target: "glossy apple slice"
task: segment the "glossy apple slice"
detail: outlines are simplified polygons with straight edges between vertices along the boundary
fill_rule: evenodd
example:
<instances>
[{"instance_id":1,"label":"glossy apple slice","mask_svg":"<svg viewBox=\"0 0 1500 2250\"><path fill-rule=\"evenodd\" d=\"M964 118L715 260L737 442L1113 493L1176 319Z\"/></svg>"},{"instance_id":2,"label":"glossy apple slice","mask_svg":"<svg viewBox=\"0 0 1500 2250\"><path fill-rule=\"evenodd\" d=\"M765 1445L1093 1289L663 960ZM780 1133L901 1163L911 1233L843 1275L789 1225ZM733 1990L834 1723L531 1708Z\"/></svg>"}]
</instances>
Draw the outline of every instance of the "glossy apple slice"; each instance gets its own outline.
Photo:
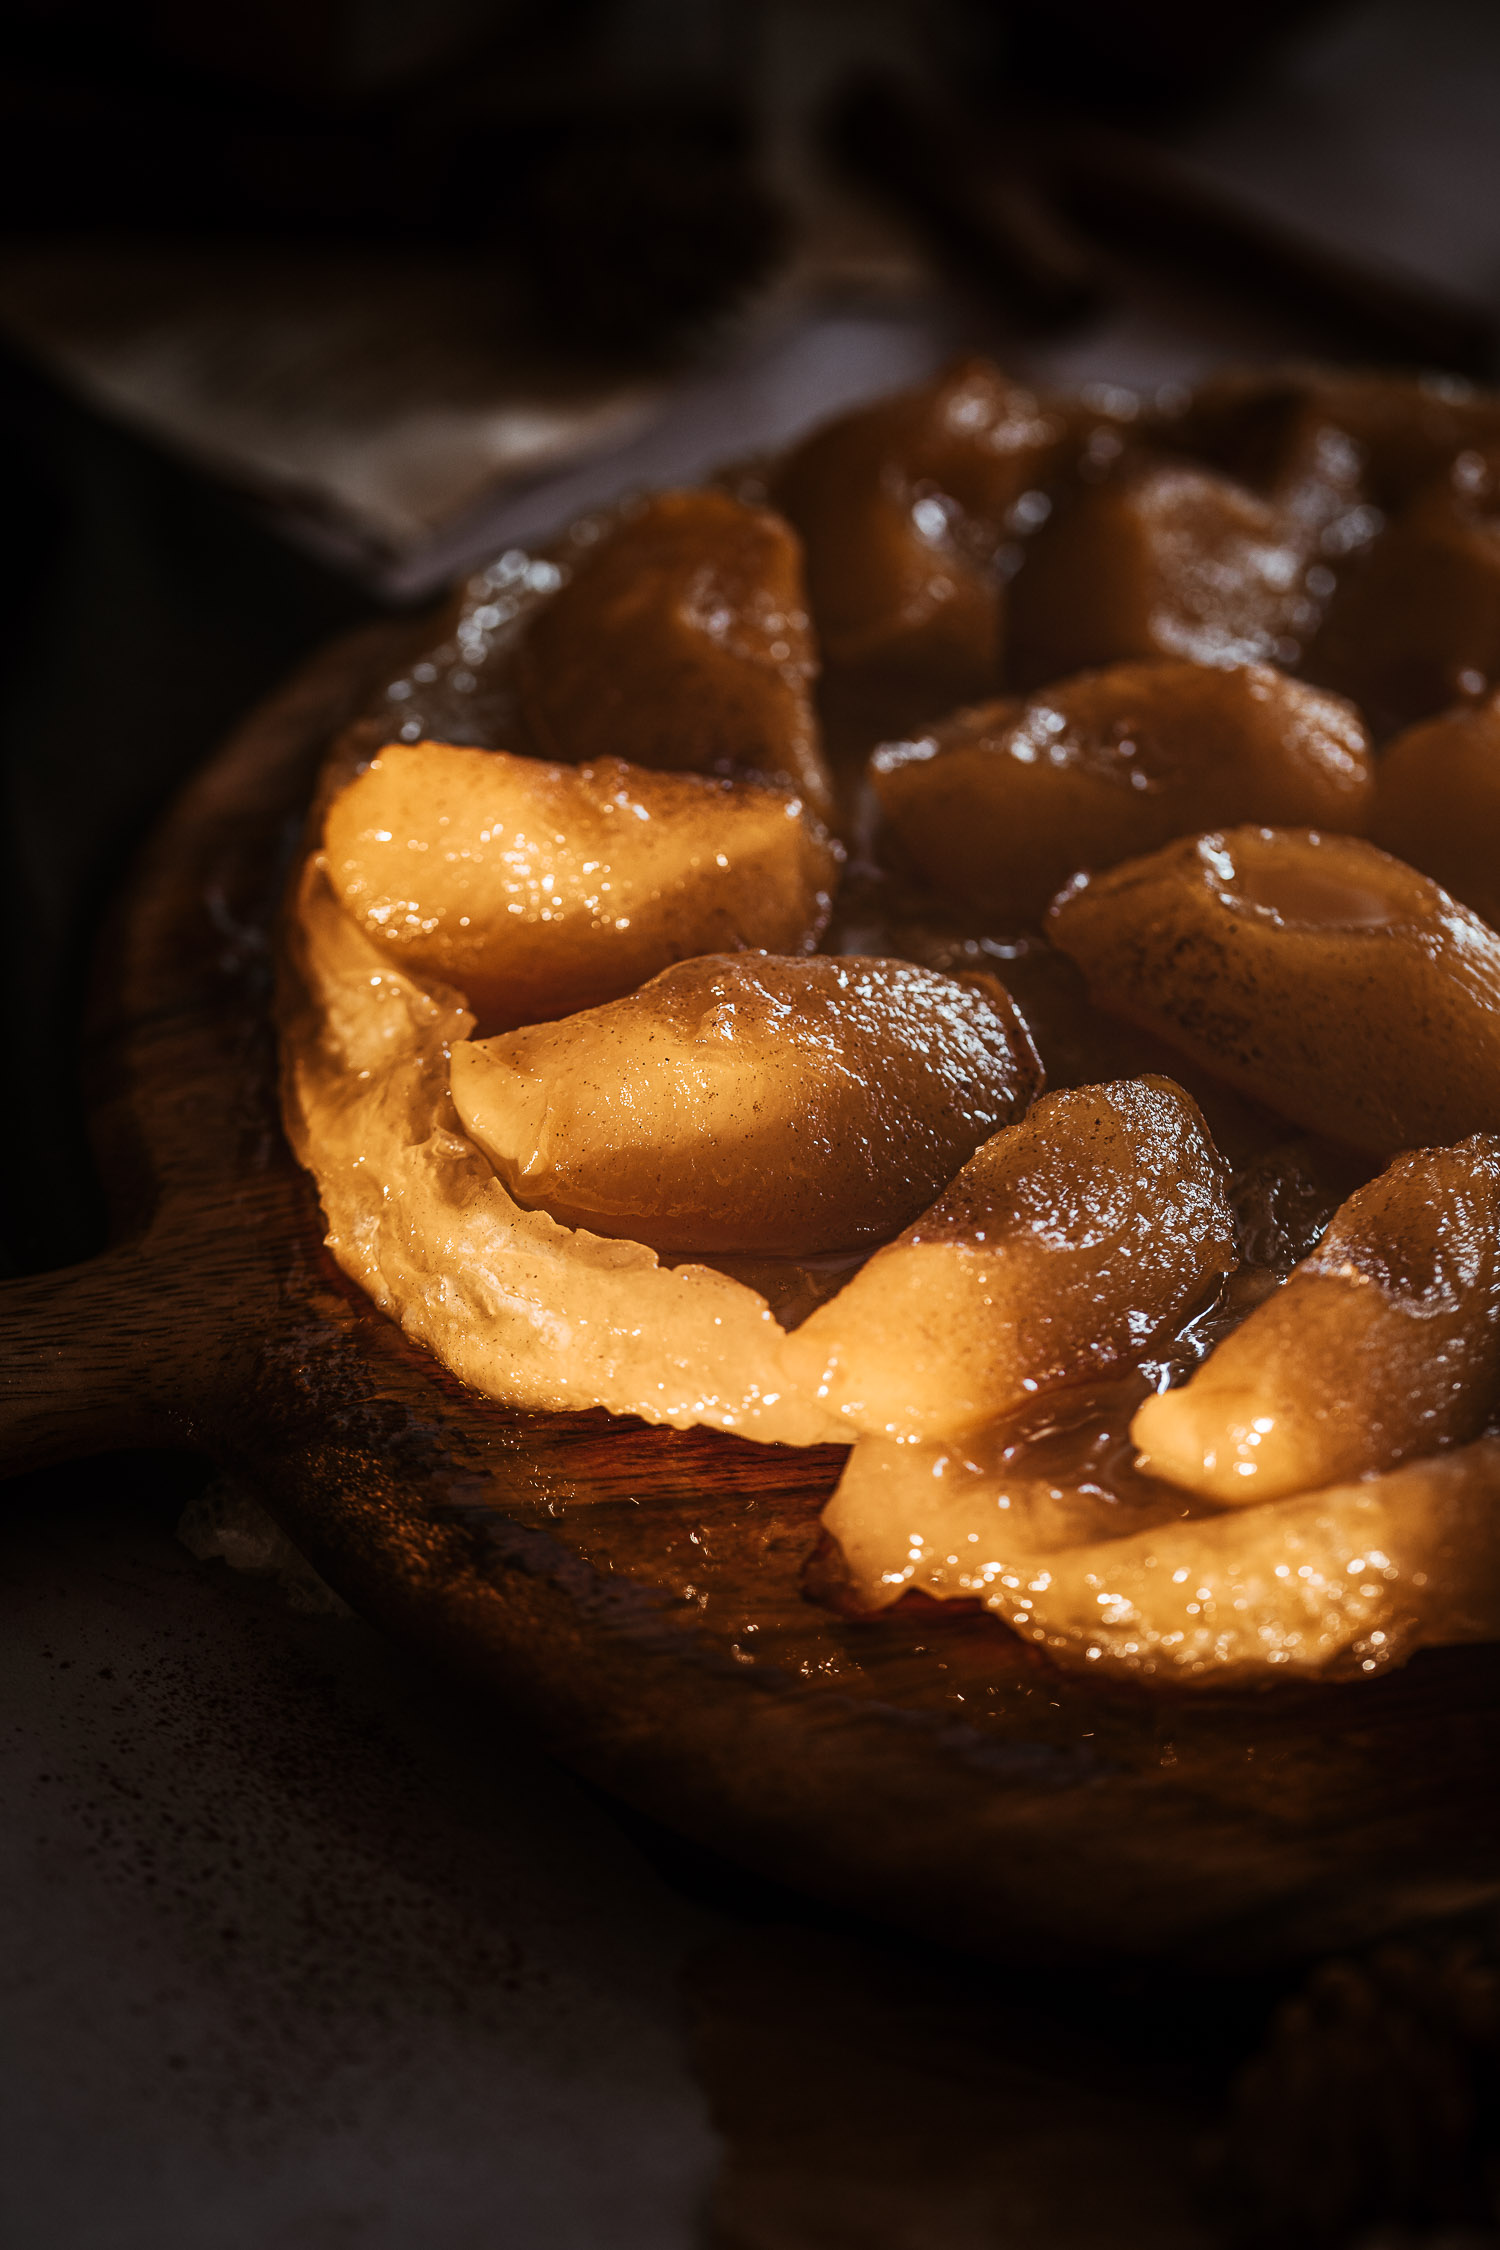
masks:
<instances>
[{"instance_id":1,"label":"glossy apple slice","mask_svg":"<svg viewBox=\"0 0 1500 2250\"><path fill-rule=\"evenodd\" d=\"M1041 1083L1033 1047L1004 989L988 977L956 981L901 961L713 955L672 967L628 997L555 1023L453 1048L451 1088L460 1117L516 1201L598 1234L626 1237L669 1253L811 1255L887 1238L924 1207L985 1139L1023 1113Z\"/></svg>"},{"instance_id":2,"label":"glossy apple slice","mask_svg":"<svg viewBox=\"0 0 1500 2250\"><path fill-rule=\"evenodd\" d=\"M1080 964L1096 1004L1171 1042L1200 1064L1299 1124L1385 1159L1407 1148L1447 1144L1500 1126L1500 936L1422 875L1359 839L1306 831L1240 828L1187 839L1069 887L1048 913L1049 935Z\"/></svg>"},{"instance_id":3,"label":"glossy apple slice","mask_svg":"<svg viewBox=\"0 0 1500 2250\"><path fill-rule=\"evenodd\" d=\"M821 1522L838 1547L838 1576L825 1565L820 1574L846 1610L871 1615L913 1589L938 1600L982 1600L1000 1591L1032 1555L1124 1536L1193 1513L1184 1493L1137 1474L1092 1476L1075 1461L1043 1474L1028 1448L1011 1446L1003 1429L990 1429L969 1440L913 1443L872 1436L858 1438Z\"/></svg>"},{"instance_id":4,"label":"glossy apple slice","mask_svg":"<svg viewBox=\"0 0 1500 2250\"><path fill-rule=\"evenodd\" d=\"M609 529L531 626L516 661L522 724L542 755L573 762L613 755L650 768L766 777L794 788L822 817L831 799L811 697L815 660L798 539L781 517L711 489L655 494Z\"/></svg>"},{"instance_id":5,"label":"glossy apple slice","mask_svg":"<svg viewBox=\"0 0 1500 2250\"><path fill-rule=\"evenodd\" d=\"M1487 1438L1375 1478L1219 1516L1160 1526L1125 1538L1036 1556L990 1595L990 1606L1019 1632L1064 1662L1214 1684L1270 1673L1375 1672L1424 1647L1500 1638L1500 1440Z\"/></svg>"},{"instance_id":6,"label":"glossy apple slice","mask_svg":"<svg viewBox=\"0 0 1500 2250\"><path fill-rule=\"evenodd\" d=\"M1037 1392L1077 1381L1134 1359L1237 1259L1224 1168L1194 1102L1170 1080L1148 1077L1048 1095L1021 1122L986 1142L942 1196L796 1332L789 1354L805 1385L854 1431L907 1441L960 1436L1019 1409Z\"/></svg>"},{"instance_id":7,"label":"glossy apple slice","mask_svg":"<svg viewBox=\"0 0 1500 2250\"><path fill-rule=\"evenodd\" d=\"M1500 930L1500 694L1499 690L1477 705L1454 709L1407 730L1389 745L1379 761L1369 832L1377 844L1426 873L1495 928Z\"/></svg>"},{"instance_id":8,"label":"glossy apple slice","mask_svg":"<svg viewBox=\"0 0 1500 2250\"><path fill-rule=\"evenodd\" d=\"M1442 710L1462 698L1484 692L1500 680L1500 446L1483 453L1465 448L1442 475L1417 494L1373 546L1365 565L1342 584L1310 653L1309 668L1317 678L1358 699L1380 737Z\"/></svg>"},{"instance_id":9,"label":"glossy apple slice","mask_svg":"<svg viewBox=\"0 0 1500 2250\"><path fill-rule=\"evenodd\" d=\"M751 782L655 772L610 759L577 768L436 742L391 745L332 802L323 838L329 878L341 903L375 944L410 974L461 989L487 1031L564 1015L624 994L675 960L742 945L791 952L810 949L826 922L837 869L836 850L791 793Z\"/></svg>"},{"instance_id":10,"label":"glossy apple slice","mask_svg":"<svg viewBox=\"0 0 1500 2250\"><path fill-rule=\"evenodd\" d=\"M1215 1349L1184 1385L1145 1401L1131 1430L1147 1471L1229 1505L1275 1499L1375 1472L1480 1435L1500 1403L1500 1137L1476 1136L1455 1148L1408 1153L1342 1205L1315 1251Z\"/></svg>"},{"instance_id":11,"label":"glossy apple slice","mask_svg":"<svg viewBox=\"0 0 1500 2250\"><path fill-rule=\"evenodd\" d=\"M1210 665L1296 659L1298 621L1308 608L1303 587L1305 557L1301 526L1278 506L1212 470L1180 461L1135 464L1107 482L1082 485L1039 532L1010 590L1010 675L1025 688L1089 667L1135 657L1175 656Z\"/></svg>"},{"instance_id":12,"label":"glossy apple slice","mask_svg":"<svg viewBox=\"0 0 1500 2250\"><path fill-rule=\"evenodd\" d=\"M1068 438L1066 421L983 359L968 357L925 386L851 410L812 432L776 467L770 496L797 527L806 548L809 586L826 670L824 693L838 735L860 746L993 690L999 681L1003 634L1003 581L995 566L997 550L1014 531L1017 505L1028 523L1047 512L1046 485Z\"/></svg>"},{"instance_id":13,"label":"glossy apple slice","mask_svg":"<svg viewBox=\"0 0 1500 2250\"><path fill-rule=\"evenodd\" d=\"M1021 704L1012 698L964 710L912 740L886 743L875 751L868 768L894 850L939 894L998 927L1037 920L1070 875L1112 866L1187 833L1245 820L1361 832L1368 818L1372 768L1367 734L1354 707L1261 664L1221 668L1166 660L1117 664L1060 682Z\"/></svg>"}]
</instances>

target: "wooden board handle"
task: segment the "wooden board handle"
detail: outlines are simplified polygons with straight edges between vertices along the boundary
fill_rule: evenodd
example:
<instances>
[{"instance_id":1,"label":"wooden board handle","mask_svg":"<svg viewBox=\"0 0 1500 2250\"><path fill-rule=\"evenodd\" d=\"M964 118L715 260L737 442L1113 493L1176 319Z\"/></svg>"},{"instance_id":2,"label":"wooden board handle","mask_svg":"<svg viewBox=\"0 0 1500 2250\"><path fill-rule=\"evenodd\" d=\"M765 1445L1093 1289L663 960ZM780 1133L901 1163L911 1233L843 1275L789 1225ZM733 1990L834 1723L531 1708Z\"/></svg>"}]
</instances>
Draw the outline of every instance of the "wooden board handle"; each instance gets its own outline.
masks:
<instances>
[{"instance_id":1,"label":"wooden board handle","mask_svg":"<svg viewBox=\"0 0 1500 2250\"><path fill-rule=\"evenodd\" d=\"M280 1139L264 985L271 904L281 884L281 855L331 734L363 708L374 690L441 635L433 616L365 627L317 657L254 714L182 795L135 865L86 1033L96 1103L92 1123L112 1206L142 1231L88 1264L0 1284L0 1475L116 1446L164 1443L221 1452L262 1380L269 1348L286 1330L286 1291L323 1234L310 1187L290 1165Z\"/></svg>"},{"instance_id":2,"label":"wooden board handle","mask_svg":"<svg viewBox=\"0 0 1500 2250\"><path fill-rule=\"evenodd\" d=\"M188 1367L201 1361L202 1338L193 1352L194 1323L201 1323L201 1309L143 1243L116 1248L81 1266L0 1283L0 1475L120 1446L192 1442L192 1418L185 1397Z\"/></svg>"}]
</instances>

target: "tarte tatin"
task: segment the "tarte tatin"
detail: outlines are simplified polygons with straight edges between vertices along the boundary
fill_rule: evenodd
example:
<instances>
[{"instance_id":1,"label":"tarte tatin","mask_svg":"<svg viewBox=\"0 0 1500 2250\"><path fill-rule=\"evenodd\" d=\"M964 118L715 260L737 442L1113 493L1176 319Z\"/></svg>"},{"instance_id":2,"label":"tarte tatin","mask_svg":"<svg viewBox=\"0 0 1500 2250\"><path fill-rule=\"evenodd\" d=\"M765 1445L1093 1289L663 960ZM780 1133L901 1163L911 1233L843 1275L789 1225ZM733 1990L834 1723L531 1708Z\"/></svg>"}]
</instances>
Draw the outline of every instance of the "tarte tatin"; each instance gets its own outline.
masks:
<instances>
[{"instance_id":1,"label":"tarte tatin","mask_svg":"<svg viewBox=\"0 0 1500 2250\"><path fill-rule=\"evenodd\" d=\"M872 1614L908 1593L978 1603L1060 1662L1200 1682L1380 1671L1423 1645L1500 1637L1500 829L1500 400L1451 385L1305 372L1214 379L1189 397L1041 399L971 359L922 389L845 414L778 459L584 520L545 553L509 552L468 585L434 647L332 748L286 914L281 1008L287 1128L321 1195L333 1256L414 1339L489 1398L851 1449L808 1573L817 1597Z\"/></svg>"}]
</instances>

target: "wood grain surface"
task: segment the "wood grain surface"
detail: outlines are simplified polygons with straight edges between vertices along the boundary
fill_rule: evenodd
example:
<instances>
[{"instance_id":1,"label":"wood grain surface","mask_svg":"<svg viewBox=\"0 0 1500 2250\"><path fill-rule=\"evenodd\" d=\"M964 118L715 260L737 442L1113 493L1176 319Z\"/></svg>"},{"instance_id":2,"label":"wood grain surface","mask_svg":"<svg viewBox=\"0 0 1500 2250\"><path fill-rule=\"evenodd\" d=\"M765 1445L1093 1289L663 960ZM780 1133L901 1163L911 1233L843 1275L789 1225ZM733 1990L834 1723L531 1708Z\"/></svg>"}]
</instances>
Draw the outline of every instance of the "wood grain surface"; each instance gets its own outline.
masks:
<instances>
[{"instance_id":1,"label":"wood grain surface","mask_svg":"<svg viewBox=\"0 0 1500 2250\"><path fill-rule=\"evenodd\" d=\"M705 1431L671 1432L595 1415L543 1416L506 1411L470 1393L412 1345L341 1276L323 1250L317 1201L281 1137L268 1003L274 911L314 773L331 735L411 653L411 627L378 627L333 647L250 719L184 794L139 864L104 952L86 1054L93 1123L118 1245L91 1265L8 1284L0 1294L0 1458L7 1470L131 1443L178 1444L206 1453L252 1484L310 1560L368 1618L444 1663L504 1723L522 1716L564 1759L661 1819L787 1883L993 1958L1127 1951L1231 1968L1314 1953L1500 1892L1500 1650L1429 1651L1397 1674L1338 1688L1288 1684L1233 1694L1109 1686L1061 1672L977 1609L907 1601L875 1622L848 1621L810 1599L803 1580L842 1453L768 1448Z\"/></svg>"}]
</instances>

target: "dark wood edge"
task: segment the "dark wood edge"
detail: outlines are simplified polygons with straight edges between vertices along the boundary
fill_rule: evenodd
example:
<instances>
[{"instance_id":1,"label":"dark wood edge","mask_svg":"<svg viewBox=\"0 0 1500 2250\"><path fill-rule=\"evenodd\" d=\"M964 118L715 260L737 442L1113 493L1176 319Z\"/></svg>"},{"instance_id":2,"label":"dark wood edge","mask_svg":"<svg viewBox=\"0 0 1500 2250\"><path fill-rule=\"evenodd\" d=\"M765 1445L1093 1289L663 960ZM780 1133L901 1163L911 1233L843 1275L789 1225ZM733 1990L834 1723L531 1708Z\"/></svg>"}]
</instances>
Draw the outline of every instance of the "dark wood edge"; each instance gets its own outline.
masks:
<instances>
[{"instance_id":1,"label":"dark wood edge","mask_svg":"<svg viewBox=\"0 0 1500 2250\"><path fill-rule=\"evenodd\" d=\"M323 649L250 713L175 799L132 867L102 937L84 1040L92 1129L117 1239L101 1256L76 1267L0 1283L0 1476L121 1446L196 1443L208 1408L235 1386L250 1388L257 1312L275 1282L270 1252L286 1220L286 1163L252 1165L249 1183L226 1194L225 1135L241 1134L238 1057L227 1044L226 986L250 983L269 996L270 964L264 929L296 829L288 829L289 776L305 773L308 786L333 734L366 707L373 689L432 634L427 615L364 627ZM204 1059L188 1100L164 1099L176 1050Z\"/></svg>"}]
</instances>

